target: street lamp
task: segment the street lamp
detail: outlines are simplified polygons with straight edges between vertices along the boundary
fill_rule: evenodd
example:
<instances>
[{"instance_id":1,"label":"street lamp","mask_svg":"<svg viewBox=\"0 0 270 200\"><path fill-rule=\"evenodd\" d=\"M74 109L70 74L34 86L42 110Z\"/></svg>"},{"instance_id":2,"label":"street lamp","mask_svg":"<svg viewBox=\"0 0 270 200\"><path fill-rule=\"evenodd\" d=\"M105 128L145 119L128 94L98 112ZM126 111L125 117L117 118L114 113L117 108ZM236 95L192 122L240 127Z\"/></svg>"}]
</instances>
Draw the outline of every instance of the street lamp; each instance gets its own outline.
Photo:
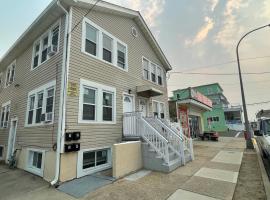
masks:
<instances>
[{"instance_id":1,"label":"street lamp","mask_svg":"<svg viewBox=\"0 0 270 200\"><path fill-rule=\"evenodd\" d=\"M249 126L248 116L246 106L245 96L244 91L242 77L240 65L240 63L238 49L241 42L245 37L251 33L256 31L270 26L270 24L269 24L262 26L252 30L248 32L243 36L241 38L238 43L236 48L237 60L239 75L240 84L242 100L244 114L245 124L245 129L247 133L246 144L246 148L249 149L254 149L254 147L251 138L251 134Z\"/></svg>"}]
</instances>

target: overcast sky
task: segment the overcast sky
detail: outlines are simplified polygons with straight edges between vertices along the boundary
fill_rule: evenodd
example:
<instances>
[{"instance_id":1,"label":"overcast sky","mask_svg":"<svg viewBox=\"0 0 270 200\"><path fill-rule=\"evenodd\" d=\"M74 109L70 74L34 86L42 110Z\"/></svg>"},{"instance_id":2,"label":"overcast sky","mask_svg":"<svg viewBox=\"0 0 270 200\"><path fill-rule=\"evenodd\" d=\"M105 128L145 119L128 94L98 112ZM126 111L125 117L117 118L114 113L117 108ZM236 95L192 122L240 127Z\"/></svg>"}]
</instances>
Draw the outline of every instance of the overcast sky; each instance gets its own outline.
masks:
<instances>
[{"instance_id":1,"label":"overcast sky","mask_svg":"<svg viewBox=\"0 0 270 200\"><path fill-rule=\"evenodd\" d=\"M173 67L173 71L185 71L195 73L237 73L237 66L235 62L230 62L236 60L235 49L238 40L243 34L253 28L270 23L270 0L154 0L108 0L111 2L140 11L144 17L149 26ZM1 2L0 13L0 57L2 57L6 51L51 1L52 0L10 0ZM266 28L251 35L244 40L240 47L240 58L244 59L241 63L243 72L270 72L270 28ZM232 104L240 104L241 101L238 75L222 76L218 76L187 74L171 74L168 82L169 96L172 90L216 82L220 83L224 90L224 94ZM258 75L243 75L245 85L246 99L247 103L261 102L270 100L270 73ZM248 106L249 117L254 120L254 114L260 109L270 109L270 104L263 104L254 106Z\"/></svg>"}]
</instances>

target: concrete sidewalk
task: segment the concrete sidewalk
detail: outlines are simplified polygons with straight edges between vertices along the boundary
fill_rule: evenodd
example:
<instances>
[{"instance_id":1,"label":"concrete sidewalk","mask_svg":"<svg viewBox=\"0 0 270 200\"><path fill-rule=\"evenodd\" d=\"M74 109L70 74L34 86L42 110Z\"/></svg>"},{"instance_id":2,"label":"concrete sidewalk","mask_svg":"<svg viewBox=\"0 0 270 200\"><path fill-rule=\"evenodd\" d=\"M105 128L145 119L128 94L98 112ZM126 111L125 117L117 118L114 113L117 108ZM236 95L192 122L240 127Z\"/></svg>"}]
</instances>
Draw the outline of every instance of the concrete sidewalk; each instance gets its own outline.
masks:
<instances>
[{"instance_id":1,"label":"concrete sidewalk","mask_svg":"<svg viewBox=\"0 0 270 200\"><path fill-rule=\"evenodd\" d=\"M157 172L153 172L137 180L132 180L122 179L99 189L83 197L84 200L126 200L131 199L146 200L183 199L187 200L192 199L200 199L204 200L219 199L232 199L235 189L243 153L245 146L245 142L243 138L237 138L221 137L219 142L207 141L194 141L195 160L177 169L170 174L166 174ZM14 173L14 171L0 174L0 189L1 199L15 199L26 200L30 199L41 200L49 199L53 200L64 199L74 199L74 198L47 186L49 185L41 179L20 170L15 170L19 175L9 175L9 173ZM16 181L20 190L15 190L11 187ZM34 182L41 183L35 185ZM25 187L19 187L21 184ZM3 184L5 185L3 189Z\"/></svg>"}]
</instances>

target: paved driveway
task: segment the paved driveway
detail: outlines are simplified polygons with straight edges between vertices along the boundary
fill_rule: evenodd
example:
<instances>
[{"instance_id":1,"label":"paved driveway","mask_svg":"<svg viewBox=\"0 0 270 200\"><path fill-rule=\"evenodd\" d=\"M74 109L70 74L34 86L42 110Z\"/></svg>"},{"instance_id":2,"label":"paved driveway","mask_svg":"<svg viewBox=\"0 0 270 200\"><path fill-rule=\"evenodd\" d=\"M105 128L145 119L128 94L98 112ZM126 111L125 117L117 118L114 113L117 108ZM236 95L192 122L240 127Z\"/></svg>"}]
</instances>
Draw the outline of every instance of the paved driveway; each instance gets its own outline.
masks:
<instances>
[{"instance_id":1,"label":"paved driveway","mask_svg":"<svg viewBox=\"0 0 270 200\"><path fill-rule=\"evenodd\" d=\"M187 200L186 196L195 195L195 199L199 196L203 196L207 199L231 199L234 193L236 176L240 168L239 161L239 157L235 154L243 152L245 146L245 142L243 138L225 138L221 137L219 142L207 141L194 141L195 160L176 170L169 174L154 172L136 181L131 181L122 179L99 189L81 199L88 200L126 200L130 199L147 200L161 200L169 198L176 199L182 195ZM12 199L19 200L27 200L31 199L40 200L62 200L69 200L74 198L49 186L49 184L40 178L21 170L10 170L5 167L0 165L0 200ZM230 152L234 155L235 159L230 160L225 152ZM227 176L220 176L221 172L226 172ZM225 160L224 163L219 161Z\"/></svg>"}]
</instances>

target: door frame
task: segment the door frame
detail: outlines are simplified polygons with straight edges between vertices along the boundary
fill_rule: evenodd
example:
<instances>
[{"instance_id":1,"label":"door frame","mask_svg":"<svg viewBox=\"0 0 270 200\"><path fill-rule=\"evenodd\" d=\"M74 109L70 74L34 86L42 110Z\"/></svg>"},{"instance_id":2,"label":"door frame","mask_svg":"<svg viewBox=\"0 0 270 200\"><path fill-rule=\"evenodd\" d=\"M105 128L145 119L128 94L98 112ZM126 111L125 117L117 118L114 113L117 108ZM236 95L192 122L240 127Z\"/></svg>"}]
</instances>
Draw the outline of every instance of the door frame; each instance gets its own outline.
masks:
<instances>
[{"instance_id":1,"label":"door frame","mask_svg":"<svg viewBox=\"0 0 270 200\"><path fill-rule=\"evenodd\" d=\"M146 117L149 117L150 113L150 108L149 104L150 100L151 99L143 97L139 97L137 98L138 102L138 111L141 111L139 110L140 108L140 100L145 100L146 102Z\"/></svg>"},{"instance_id":2,"label":"door frame","mask_svg":"<svg viewBox=\"0 0 270 200\"><path fill-rule=\"evenodd\" d=\"M123 92L122 97L122 102L123 114L124 112L124 96L129 96L133 98L133 109L132 107L134 113L136 110L136 99L134 94L130 94L125 92Z\"/></svg>"},{"instance_id":3,"label":"door frame","mask_svg":"<svg viewBox=\"0 0 270 200\"><path fill-rule=\"evenodd\" d=\"M6 162L8 163L9 156L10 152L10 148L9 148L11 144L11 136L13 128L13 122L17 121L16 122L16 124L14 128L15 132L14 130L14 139L12 145L12 151L11 153L15 152L14 151L15 146L16 142L17 129L18 123L18 119L19 118L15 117L11 119L10 122L9 134L8 141L7 151L6 158Z\"/></svg>"}]
</instances>

